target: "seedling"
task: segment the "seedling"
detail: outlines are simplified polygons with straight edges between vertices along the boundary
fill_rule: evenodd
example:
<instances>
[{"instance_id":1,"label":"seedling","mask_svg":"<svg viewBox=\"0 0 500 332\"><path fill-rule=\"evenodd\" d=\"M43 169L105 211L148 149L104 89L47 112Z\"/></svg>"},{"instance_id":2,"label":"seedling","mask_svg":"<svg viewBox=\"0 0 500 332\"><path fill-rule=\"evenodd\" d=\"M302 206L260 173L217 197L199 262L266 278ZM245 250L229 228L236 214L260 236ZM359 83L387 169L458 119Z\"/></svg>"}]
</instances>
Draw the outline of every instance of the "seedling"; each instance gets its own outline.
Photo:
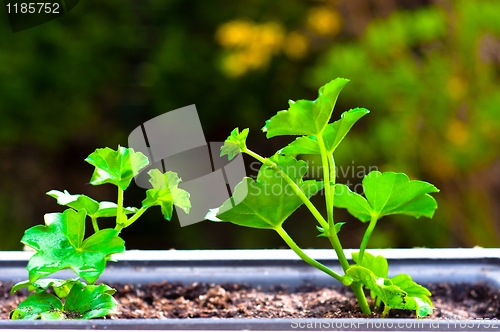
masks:
<instances>
[{"instance_id":1,"label":"seedling","mask_svg":"<svg viewBox=\"0 0 500 332\"><path fill-rule=\"evenodd\" d=\"M300 136L269 158L265 158L249 149L245 143L250 129L234 129L221 149L221 156L227 155L230 160L240 153L244 153L263 163L255 180L247 176L236 186L233 196L218 208L210 210L205 218L218 222L230 222L241 226L275 230L293 251L306 262L352 288L363 314L372 314L362 286L368 288L377 308L384 304L382 316L386 317L391 309L415 310L418 317L429 315L432 311L431 293L424 287L415 283L406 273L389 278L387 260L381 256L374 256L365 251L372 233L379 219L386 215L404 214L416 217L432 217L437 206L435 199L428 194L440 191L434 185L421 181L411 180L403 173L371 171L362 181L364 196L351 191L348 186L336 183L335 151L353 125L370 111L363 108L355 108L343 113L338 121L329 123L338 95L349 80L338 78L320 88L318 98L313 101L306 100L290 101L288 110L279 112L265 123L263 130L268 138L284 135ZM308 208L318 223L319 236L328 238L342 266L343 274L338 273L310 257L299 247L283 228L283 223L302 203ZM343 223L334 221L334 207L345 208L355 217L368 225L358 252L353 255L354 264L350 264L345 255L338 236ZM308 164L296 156L312 154L321 156L323 181L302 180L308 169ZM326 208L326 220L309 199L323 188Z\"/></svg>"},{"instance_id":2,"label":"seedling","mask_svg":"<svg viewBox=\"0 0 500 332\"><path fill-rule=\"evenodd\" d=\"M62 192L53 190L46 193L56 199L58 204L68 207L64 212L45 214L45 225L39 225L26 230L21 242L37 252L30 258L27 267L30 279L19 283L12 288L12 293L22 288L27 288L32 294L15 309L11 313L11 319L87 319L105 316L116 311L117 304L113 297L115 290L104 284L94 285L104 271L107 261L113 261L112 255L125 252L125 241L119 237L121 231L132 224L148 209L153 206L160 206L165 219L171 220L174 204L187 213L190 209L189 193L178 187L180 180L175 172L162 173L157 169L153 169L148 172L153 188L146 191L146 197L142 202L141 208L124 207L124 192L141 169L149 164L148 158L141 153L129 148L119 147L116 151L109 148L97 149L85 160L96 168L89 184L98 185L109 183L118 187L117 202L99 202L85 195L72 195L66 191ZM45 278L55 273L70 268L78 277L65 280ZM98 219L105 217L116 217L116 228L100 229ZM84 239L87 217L91 220L93 231L92 235ZM47 292L51 287L53 292Z\"/></svg>"}]
</instances>

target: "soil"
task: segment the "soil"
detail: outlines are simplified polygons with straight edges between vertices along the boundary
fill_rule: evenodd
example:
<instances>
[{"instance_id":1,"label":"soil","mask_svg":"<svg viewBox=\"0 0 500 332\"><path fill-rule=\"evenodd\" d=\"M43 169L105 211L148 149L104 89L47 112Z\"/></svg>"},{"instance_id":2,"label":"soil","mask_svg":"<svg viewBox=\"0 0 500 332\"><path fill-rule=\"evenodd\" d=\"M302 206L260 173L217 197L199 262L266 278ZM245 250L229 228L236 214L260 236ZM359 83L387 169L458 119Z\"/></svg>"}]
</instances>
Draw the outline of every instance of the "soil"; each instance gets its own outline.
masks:
<instances>
[{"instance_id":1,"label":"soil","mask_svg":"<svg viewBox=\"0 0 500 332\"><path fill-rule=\"evenodd\" d=\"M119 303L118 313L110 317L111 319L154 318L158 319L173 318L206 318L210 317L229 318L233 317L240 318L355 318L368 317L360 312L355 298L349 288L326 288L307 285L294 289L278 286L266 291L246 285L236 284L224 284L218 285L202 283L196 283L185 286L179 283L163 283L144 285L113 285L117 290L115 297ZM432 299L436 307L431 318L456 319L479 318L500 318L500 290L496 290L482 284L471 285L467 284L431 284L426 286L433 294ZM21 290L14 295L9 295L10 285L3 285L0 281L0 319L8 319L9 312L16 307L19 302L27 297ZM415 316L414 312L398 310L391 310L390 317L410 318ZM375 310L372 317L380 317L380 310Z\"/></svg>"}]
</instances>

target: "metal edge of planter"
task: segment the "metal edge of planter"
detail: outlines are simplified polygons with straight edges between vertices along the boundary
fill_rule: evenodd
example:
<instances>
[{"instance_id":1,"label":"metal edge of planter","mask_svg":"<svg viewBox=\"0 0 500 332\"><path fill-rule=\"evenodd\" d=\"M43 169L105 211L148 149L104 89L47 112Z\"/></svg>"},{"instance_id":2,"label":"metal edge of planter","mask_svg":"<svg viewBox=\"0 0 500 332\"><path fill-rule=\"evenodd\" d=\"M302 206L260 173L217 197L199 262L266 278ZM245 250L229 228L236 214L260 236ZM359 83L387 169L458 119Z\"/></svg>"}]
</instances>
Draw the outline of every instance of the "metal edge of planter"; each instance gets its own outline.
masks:
<instances>
[{"instance_id":1,"label":"metal edge of planter","mask_svg":"<svg viewBox=\"0 0 500 332\"><path fill-rule=\"evenodd\" d=\"M284 285L292 291L295 287L305 284L314 284L320 286L340 285L337 281L304 263L290 250L196 250L180 251L129 251L116 257L119 261L115 263L109 263L105 273L100 278L98 282L144 284L152 282L160 282L164 280L189 284L196 282L223 283L246 283L266 289L273 285ZM69 321L0 321L0 329L97 329L120 330L306 330L463 330L478 331L500 326L500 322L484 321L457 321L422 319L269 319L230 318L226 319L195 318L191 319L152 319ZM473 248L475 249L390 249L368 250L372 254L381 254L389 259L390 275L407 273L420 283L436 282L467 283L471 284L482 282L496 288L500 288L500 249ZM17 282L27 278L26 263L32 253L24 252L0 252L0 282ZM341 268L332 250L306 250L307 254L341 273ZM63 278L73 276L70 271L57 274ZM347 258L355 250L346 250Z\"/></svg>"}]
</instances>

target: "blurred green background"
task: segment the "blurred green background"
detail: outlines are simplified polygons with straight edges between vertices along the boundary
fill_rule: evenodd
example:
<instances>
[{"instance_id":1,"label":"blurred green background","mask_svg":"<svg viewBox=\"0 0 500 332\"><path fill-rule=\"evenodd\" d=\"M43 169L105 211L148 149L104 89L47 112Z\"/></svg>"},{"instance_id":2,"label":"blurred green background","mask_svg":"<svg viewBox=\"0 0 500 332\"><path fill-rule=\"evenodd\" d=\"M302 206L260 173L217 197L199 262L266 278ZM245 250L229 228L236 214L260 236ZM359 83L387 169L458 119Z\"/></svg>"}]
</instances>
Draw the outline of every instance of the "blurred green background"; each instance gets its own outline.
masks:
<instances>
[{"instance_id":1,"label":"blurred green background","mask_svg":"<svg viewBox=\"0 0 500 332\"><path fill-rule=\"evenodd\" d=\"M81 1L73 10L52 22L12 34L5 10L0 15L0 250L19 250L24 229L43 222L44 213L63 211L45 192L54 189L86 194L96 199L117 200L113 185L94 187L88 184L93 168L83 161L96 147L127 145L128 134L142 122L177 108L196 103L207 141L223 141L234 127L250 127L249 148L269 156L294 138L266 138L260 131L265 120L286 107L288 99L316 99L318 87L339 76L351 79L339 97L334 119L349 108L364 107L372 111L355 126L337 152L337 165L344 168L337 181L359 183L361 179L351 171L375 165L379 170L406 172L411 178L429 181L442 190L436 196L439 207L433 219L385 218L374 233L369 247L498 247L500 243L500 14L500 0L419 1L415 0L335 0L314 1L292 0L191 1L173 0L111 0L103 1ZM122 232L128 249L279 248L285 244L274 232L205 221L182 229L176 219L166 222L158 209L150 209L141 220ZM328 247L328 240L316 237L315 222L304 207L300 209L283 225L302 247ZM365 226L339 209L335 220L347 221L339 236L346 247L358 247ZM132 184L125 197L126 205L139 206L145 191Z\"/></svg>"}]
</instances>

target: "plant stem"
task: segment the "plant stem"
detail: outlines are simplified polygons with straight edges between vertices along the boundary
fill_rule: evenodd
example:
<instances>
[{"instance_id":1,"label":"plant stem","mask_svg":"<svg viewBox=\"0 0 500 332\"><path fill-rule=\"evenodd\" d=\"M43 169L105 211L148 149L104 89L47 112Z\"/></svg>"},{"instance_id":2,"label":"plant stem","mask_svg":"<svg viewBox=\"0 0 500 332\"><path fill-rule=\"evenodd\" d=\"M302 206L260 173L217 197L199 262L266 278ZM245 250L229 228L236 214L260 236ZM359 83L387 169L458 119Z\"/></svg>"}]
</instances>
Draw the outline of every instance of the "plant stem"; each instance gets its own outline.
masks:
<instances>
[{"instance_id":1,"label":"plant stem","mask_svg":"<svg viewBox=\"0 0 500 332\"><path fill-rule=\"evenodd\" d=\"M372 215L368 228L366 230L364 235L360 246L360 250L358 258L358 264L361 264L365 250L369 241L371 235L376 225L378 220L378 216L374 215Z\"/></svg>"},{"instance_id":2,"label":"plant stem","mask_svg":"<svg viewBox=\"0 0 500 332\"><path fill-rule=\"evenodd\" d=\"M328 238L332 246L336 253L340 263L345 273L350 266L350 265L347 260L343 251L343 249L340 243L340 241L334 229L333 230L329 235Z\"/></svg>"},{"instance_id":3,"label":"plant stem","mask_svg":"<svg viewBox=\"0 0 500 332\"><path fill-rule=\"evenodd\" d=\"M99 232L99 228L97 222L97 218L95 216L91 216L91 219L93 227L95 233Z\"/></svg>"},{"instance_id":4,"label":"plant stem","mask_svg":"<svg viewBox=\"0 0 500 332\"><path fill-rule=\"evenodd\" d=\"M330 172L330 180L332 184L332 196L331 200L332 208L334 205L335 193L336 173L336 166L333 154L331 154L328 159Z\"/></svg>"},{"instance_id":5,"label":"plant stem","mask_svg":"<svg viewBox=\"0 0 500 332\"><path fill-rule=\"evenodd\" d=\"M371 310L363 290L363 285L359 282L353 282L350 286L354 293L357 299L361 309L362 313L367 315L371 315Z\"/></svg>"},{"instance_id":6,"label":"plant stem","mask_svg":"<svg viewBox=\"0 0 500 332\"><path fill-rule=\"evenodd\" d=\"M328 218L328 222L330 229L328 237L332 246L336 253L340 263L345 273L349 269L350 265L346 258L336 230L333 215L336 175L335 162L332 154L329 154L327 150L321 133L317 138L322 160L325 188L325 196ZM365 295L362 288L362 284L358 282L354 282L350 286L354 293L357 299L361 309L364 314L371 314L371 311Z\"/></svg>"},{"instance_id":7,"label":"plant stem","mask_svg":"<svg viewBox=\"0 0 500 332\"><path fill-rule=\"evenodd\" d=\"M292 250L304 261L314 267L322 271L336 279L344 284L344 278L327 267L305 254L300 247L299 247L282 227L283 226L278 226L280 227L275 228L276 231Z\"/></svg>"},{"instance_id":8,"label":"plant stem","mask_svg":"<svg viewBox=\"0 0 500 332\"><path fill-rule=\"evenodd\" d=\"M124 227L124 225L122 221L123 209L123 200L124 192L119 186L118 189L117 207L116 224L115 229L119 231Z\"/></svg>"},{"instance_id":9,"label":"plant stem","mask_svg":"<svg viewBox=\"0 0 500 332\"><path fill-rule=\"evenodd\" d=\"M329 228L328 237L332 246L336 253L336 254L345 273L350 266L343 251L343 249L335 229L335 225L333 217L333 208L335 176L335 166L332 154L329 157L321 134L317 138L320 151L323 167L326 206L327 210ZM332 175L333 173L333 177L329 177Z\"/></svg>"},{"instance_id":10,"label":"plant stem","mask_svg":"<svg viewBox=\"0 0 500 332\"><path fill-rule=\"evenodd\" d=\"M295 182L274 163L267 158L265 158L250 150L246 149L244 152L276 171L286 182L290 184L294 191L304 203L323 228L329 235L329 239L336 253L344 272L350 267L344 253L335 229L330 232L330 226L316 208L305 195ZM291 249L303 260L307 263L315 267L333 277L343 283L345 278L341 276L315 260L306 255L294 242L281 226L279 228L275 229ZM362 285L358 283L352 283L350 286L358 300L362 312L366 314L372 314L362 288ZM332 201L332 210L333 208L333 199Z\"/></svg>"},{"instance_id":11,"label":"plant stem","mask_svg":"<svg viewBox=\"0 0 500 332\"><path fill-rule=\"evenodd\" d=\"M325 194L327 217L328 223L330 230L334 231L333 209L332 190L332 186L330 182L330 170L326 148L322 137L322 133L317 136L317 138L322 162Z\"/></svg>"},{"instance_id":12,"label":"plant stem","mask_svg":"<svg viewBox=\"0 0 500 332\"><path fill-rule=\"evenodd\" d=\"M124 223L123 227L120 228L119 231L122 231L120 230L129 226L137 220L137 219L148 209L143 207L140 209L131 217Z\"/></svg>"},{"instance_id":13,"label":"plant stem","mask_svg":"<svg viewBox=\"0 0 500 332\"><path fill-rule=\"evenodd\" d=\"M326 232L329 230L329 226L321 214L302 191L298 185L285 173L279 168L277 164L271 161L267 158L265 158L250 150L246 149L244 152L271 168L279 174L291 187L297 195L303 202Z\"/></svg>"},{"instance_id":14,"label":"plant stem","mask_svg":"<svg viewBox=\"0 0 500 332\"><path fill-rule=\"evenodd\" d=\"M384 309L382 315L383 318L387 317L389 313L391 308L389 306L385 305L384 304Z\"/></svg>"}]
</instances>

